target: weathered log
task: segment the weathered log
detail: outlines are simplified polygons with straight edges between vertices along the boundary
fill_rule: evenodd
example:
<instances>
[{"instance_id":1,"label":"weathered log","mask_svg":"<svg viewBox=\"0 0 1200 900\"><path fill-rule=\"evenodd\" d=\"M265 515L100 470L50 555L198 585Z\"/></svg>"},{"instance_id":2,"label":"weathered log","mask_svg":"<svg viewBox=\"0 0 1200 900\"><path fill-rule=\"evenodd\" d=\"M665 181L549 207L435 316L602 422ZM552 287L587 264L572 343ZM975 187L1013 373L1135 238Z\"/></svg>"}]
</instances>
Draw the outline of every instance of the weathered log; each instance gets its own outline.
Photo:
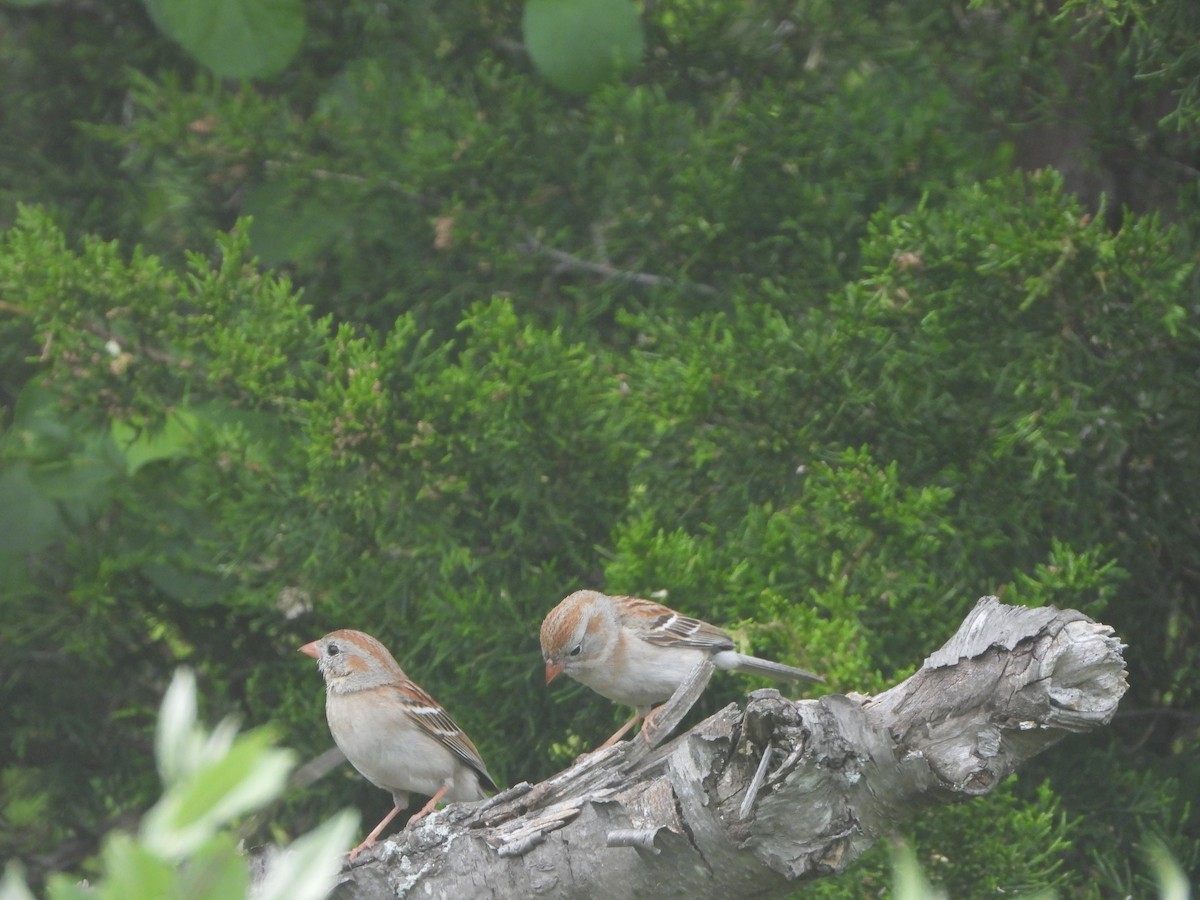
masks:
<instances>
[{"instance_id":1,"label":"weathered log","mask_svg":"<svg viewBox=\"0 0 1200 900\"><path fill-rule=\"evenodd\" d=\"M1109 723L1127 686L1121 643L1111 630L1076 611L1011 607L985 596L946 645L930 656L915 675L876 697L831 694L816 700L791 701L772 689L752 692L744 709L733 704L656 750L636 738L585 758L539 785L522 783L478 805L455 804L388 839L344 871L335 897L362 900L402 897L586 898L784 896L806 880L842 871L875 841L924 807L990 791L1022 763L1070 733L1087 731Z\"/></svg>"}]
</instances>

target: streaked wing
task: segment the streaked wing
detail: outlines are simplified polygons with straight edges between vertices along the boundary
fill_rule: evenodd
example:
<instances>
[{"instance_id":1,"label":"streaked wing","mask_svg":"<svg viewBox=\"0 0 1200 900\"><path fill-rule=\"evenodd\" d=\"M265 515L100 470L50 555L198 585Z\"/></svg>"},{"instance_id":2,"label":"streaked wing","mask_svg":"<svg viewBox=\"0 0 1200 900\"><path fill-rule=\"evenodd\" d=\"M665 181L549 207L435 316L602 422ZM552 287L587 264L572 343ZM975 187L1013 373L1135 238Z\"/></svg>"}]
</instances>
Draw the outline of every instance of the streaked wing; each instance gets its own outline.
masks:
<instances>
[{"instance_id":1,"label":"streaked wing","mask_svg":"<svg viewBox=\"0 0 1200 900\"><path fill-rule=\"evenodd\" d=\"M482 785L494 792L497 788L473 742L442 707L426 692L412 681L406 680L394 686L401 695L404 707L421 728L446 746L480 776Z\"/></svg>"},{"instance_id":2,"label":"streaked wing","mask_svg":"<svg viewBox=\"0 0 1200 900\"><path fill-rule=\"evenodd\" d=\"M683 615L661 604L639 598L622 596L615 597L622 625L628 626L643 640L651 644L683 646L707 650L733 649L735 643L727 634L714 626L695 618Z\"/></svg>"}]
</instances>

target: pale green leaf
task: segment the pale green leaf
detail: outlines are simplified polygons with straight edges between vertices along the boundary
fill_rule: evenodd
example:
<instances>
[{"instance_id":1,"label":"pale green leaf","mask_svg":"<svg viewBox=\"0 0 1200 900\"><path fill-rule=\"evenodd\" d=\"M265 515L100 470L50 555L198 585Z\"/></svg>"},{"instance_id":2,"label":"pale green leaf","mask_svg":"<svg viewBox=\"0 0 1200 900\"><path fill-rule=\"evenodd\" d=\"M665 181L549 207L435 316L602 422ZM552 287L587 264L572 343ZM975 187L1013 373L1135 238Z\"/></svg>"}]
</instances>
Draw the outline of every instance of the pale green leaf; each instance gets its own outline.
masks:
<instances>
[{"instance_id":1,"label":"pale green leaf","mask_svg":"<svg viewBox=\"0 0 1200 900\"><path fill-rule=\"evenodd\" d=\"M0 900L35 900L33 893L29 890L25 883L22 868L19 863L11 859L6 866L3 877L0 881Z\"/></svg>"},{"instance_id":2,"label":"pale green leaf","mask_svg":"<svg viewBox=\"0 0 1200 900\"><path fill-rule=\"evenodd\" d=\"M1159 900L1190 900L1192 893L1188 877L1165 844L1161 840L1153 839L1147 842L1145 849L1153 870L1158 887Z\"/></svg>"},{"instance_id":3,"label":"pale green leaf","mask_svg":"<svg viewBox=\"0 0 1200 900\"><path fill-rule=\"evenodd\" d=\"M337 876L341 869L345 853L351 848L360 818L355 811L345 810L296 840L273 862L256 895L256 900L322 900L335 885Z\"/></svg>"},{"instance_id":4,"label":"pale green leaf","mask_svg":"<svg viewBox=\"0 0 1200 900\"><path fill-rule=\"evenodd\" d=\"M166 897L172 895L172 886L175 876L175 867L157 856L149 849L124 833L115 833L107 840L102 855L105 878L99 890L99 896L113 900L124 900L130 898Z\"/></svg>"},{"instance_id":5,"label":"pale green leaf","mask_svg":"<svg viewBox=\"0 0 1200 900\"><path fill-rule=\"evenodd\" d=\"M892 847L893 895L894 900L945 900L945 893L934 888L926 878L912 849L906 843Z\"/></svg>"},{"instance_id":6,"label":"pale green leaf","mask_svg":"<svg viewBox=\"0 0 1200 900\"><path fill-rule=\"evenodd\" d=\"M235 837L231 833L221 832L204 845L179 868L172 896L192 898L248 898L249 878L245 857L239 853Z\"/></svg>"},{"instance_id":7,"label":"pale green leaf","mask_svg":"<svg viewBox=\"0 0 1200 900\"><path fill-rule=\"evenodd\" d=\"M175 673L162 701L156 734L156 757L160 773L165 785L169 787L174 784L193 767L197 709L195 676L190 669L180 668Z\"/></svg>"},{"instance_id":8,"label":"pale green leaf","mask_svg":"<svg viewBox=\"0 0 1200 900\"><path fill-rule=\"evenodd\" d=\"M226 754L219 759L197 767L188 778L171 787L143 819L141 834L147 845L168 859L180 859L195 851L221 827L240 815L260 807L279 795L294 764L294 753L269 747L272 735L261 729L240 736Z\"/></svg>"}]
</instances>

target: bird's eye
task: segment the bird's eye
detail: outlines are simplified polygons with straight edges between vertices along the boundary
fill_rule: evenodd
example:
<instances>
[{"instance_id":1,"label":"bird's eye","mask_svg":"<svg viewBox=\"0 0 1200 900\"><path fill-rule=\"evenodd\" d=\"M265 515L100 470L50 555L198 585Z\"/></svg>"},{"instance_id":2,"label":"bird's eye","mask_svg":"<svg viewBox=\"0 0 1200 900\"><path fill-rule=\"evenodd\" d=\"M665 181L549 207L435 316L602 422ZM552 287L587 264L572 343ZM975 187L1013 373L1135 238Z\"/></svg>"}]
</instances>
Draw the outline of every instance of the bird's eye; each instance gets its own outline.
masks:
<instances>
[{"instance_id":1,"label":"bird's eye","mask_svg":"<svg viewBox=\"0 0 1200 900\"><path fill-rule=\"evenodd\" d=\"M572 657L578 657L582 650L582 644L577 644L570 650L568 655Z\"/></svg>"},{"instance_id":2,"label":"bird's eye","mask_svg":"<svg viewBox=\"0 0 1200 900\"><path fill-rule=\"evenodd\" d=\"M331 656L335 656L339 654L340 649L336 643L331 643L327 645L327 655Z\"/></svg>"}]
</instances>

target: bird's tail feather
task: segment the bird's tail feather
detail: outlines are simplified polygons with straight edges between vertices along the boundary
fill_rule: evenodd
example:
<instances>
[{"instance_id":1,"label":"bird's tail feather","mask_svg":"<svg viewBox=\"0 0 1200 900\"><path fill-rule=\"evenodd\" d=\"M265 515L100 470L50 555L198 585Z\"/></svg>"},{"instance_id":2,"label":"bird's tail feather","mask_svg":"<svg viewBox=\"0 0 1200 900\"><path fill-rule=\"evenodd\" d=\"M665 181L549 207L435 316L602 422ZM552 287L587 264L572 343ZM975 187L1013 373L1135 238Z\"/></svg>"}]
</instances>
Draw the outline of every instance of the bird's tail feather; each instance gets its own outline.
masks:
<instances>
[{"instance_id":1,"label":"bird's tail feather","mask_svg":"<svg viewBox=\"0 0 1200 900\"><path fill-rule=\"evenodd\" d=\"M801 682L823 683L824 679L813 673L787 665L739 653L736 670L748 674L760 675L777 680Z\"/></svg>"}]
</instances>

